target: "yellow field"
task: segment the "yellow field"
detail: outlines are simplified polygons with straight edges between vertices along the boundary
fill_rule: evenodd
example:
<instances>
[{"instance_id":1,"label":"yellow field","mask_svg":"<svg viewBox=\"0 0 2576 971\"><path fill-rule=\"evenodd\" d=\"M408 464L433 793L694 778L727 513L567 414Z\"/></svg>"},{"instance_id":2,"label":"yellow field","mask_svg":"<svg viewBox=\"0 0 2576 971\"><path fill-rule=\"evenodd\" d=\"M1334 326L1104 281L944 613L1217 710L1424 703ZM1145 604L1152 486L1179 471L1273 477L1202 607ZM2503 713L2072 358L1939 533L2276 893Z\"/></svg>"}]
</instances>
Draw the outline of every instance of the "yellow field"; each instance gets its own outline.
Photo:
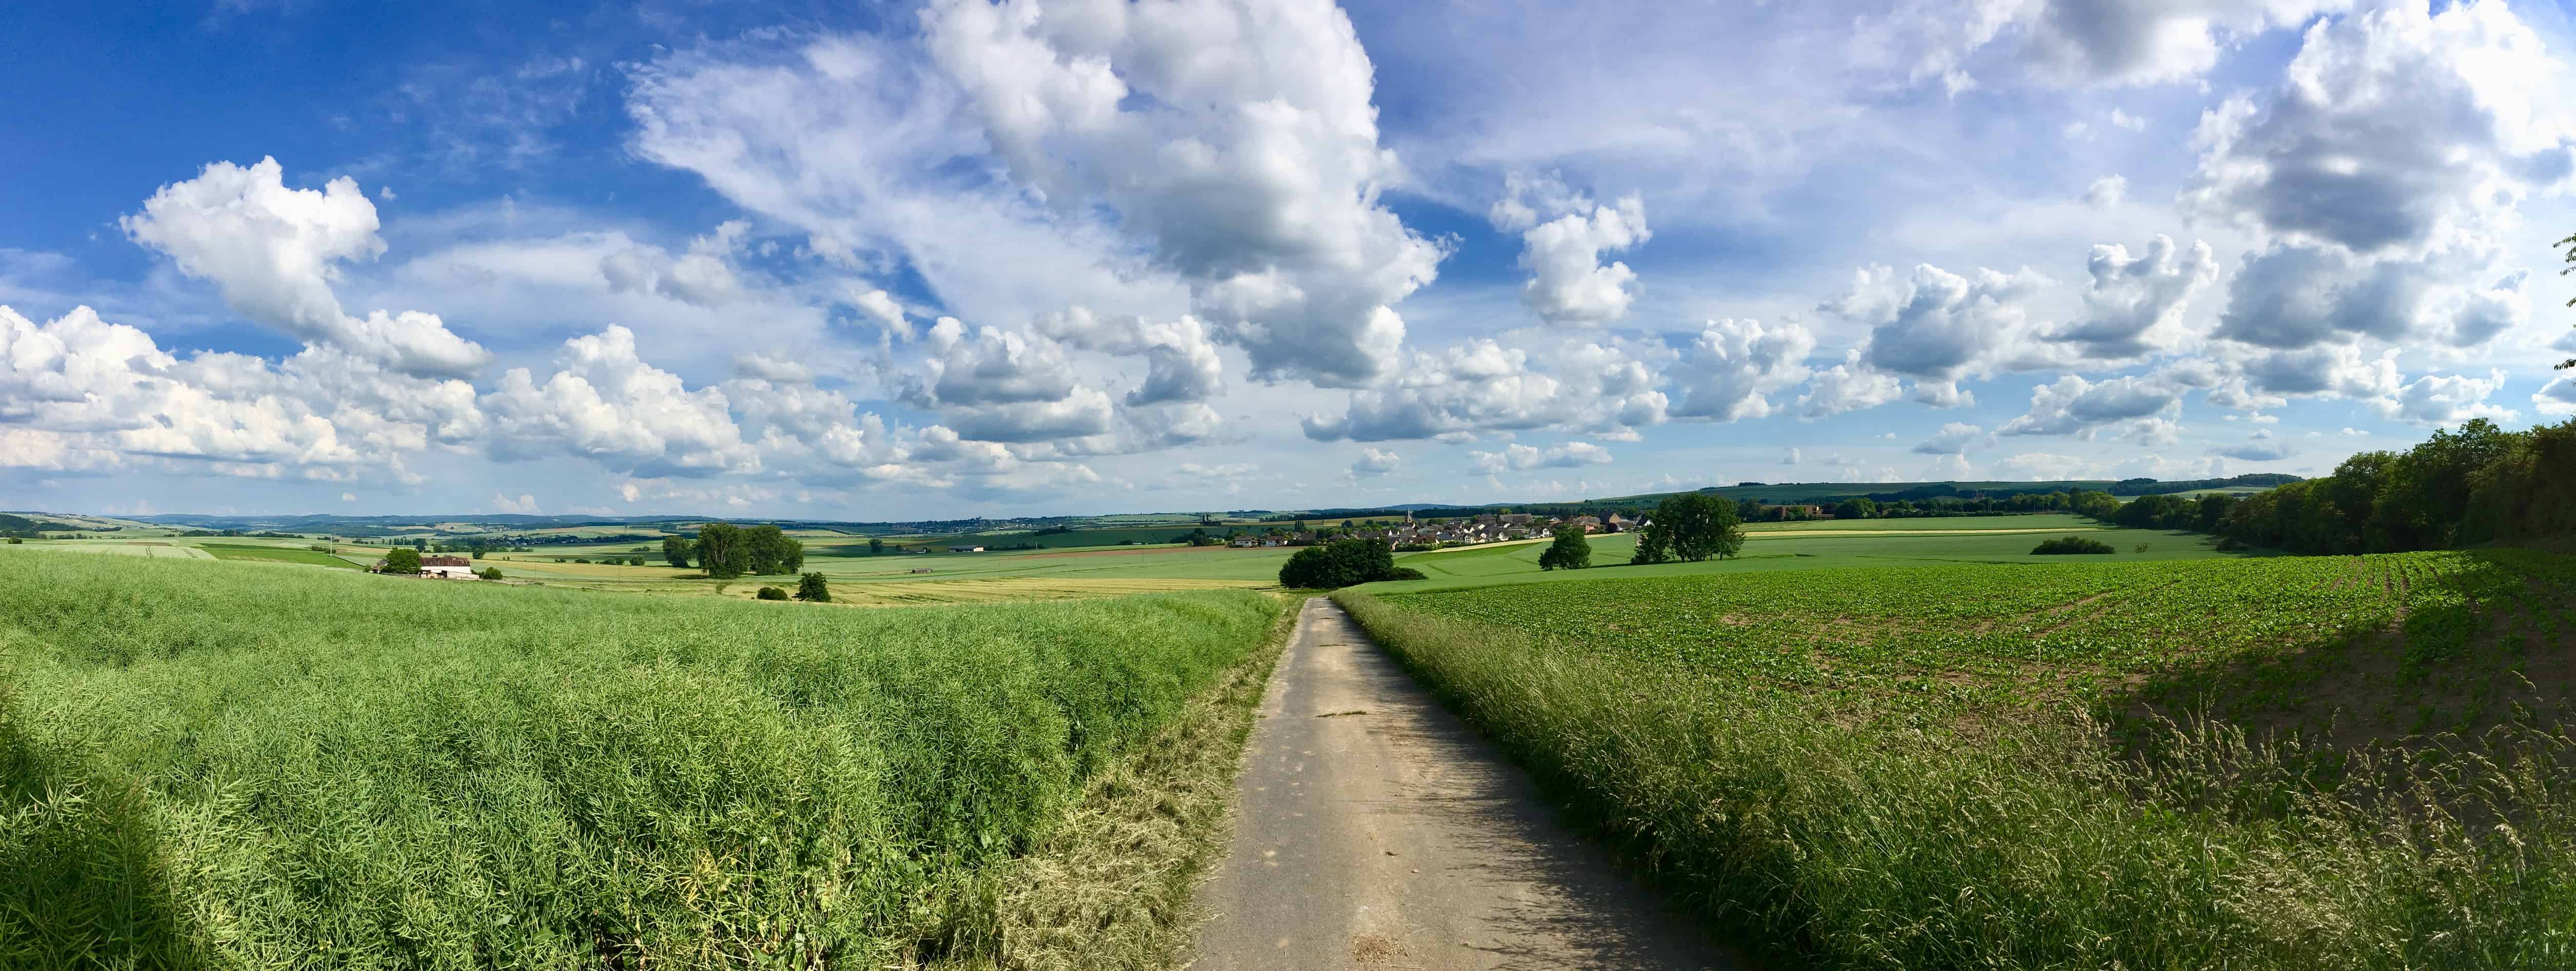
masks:
<instances>
[{"instance_id":1,"label":"yellow field","mask_svg":"<svg viewBox=\"0 0 2576 971\"><path fill-rule=\"evenodd\" d=\"M1087 579L1028 577L885 583L836 584L832 588L833 603L857 606L897 606L1095 598L1194 590L1253 589L1277 586L1265 581L1128 578ZM776 585L793 592L793 582L772 584L736 580L725 585L722 595L739 599L755 599L759 586Z\"/></svg>"}]
</instances>

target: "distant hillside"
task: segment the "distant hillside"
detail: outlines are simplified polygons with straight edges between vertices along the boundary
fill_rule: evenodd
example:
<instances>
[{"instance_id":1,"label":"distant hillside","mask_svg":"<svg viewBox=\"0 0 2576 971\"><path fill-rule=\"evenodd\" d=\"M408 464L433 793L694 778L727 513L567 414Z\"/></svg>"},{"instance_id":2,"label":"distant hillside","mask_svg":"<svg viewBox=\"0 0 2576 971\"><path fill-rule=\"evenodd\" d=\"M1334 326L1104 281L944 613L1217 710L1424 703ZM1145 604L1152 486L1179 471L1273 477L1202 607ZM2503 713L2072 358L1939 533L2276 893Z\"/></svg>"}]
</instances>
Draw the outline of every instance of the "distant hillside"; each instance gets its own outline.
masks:
<instances>
[{"instance_id":1,"label":"distant hillside","mask_svg":"<svg viewBox=\"0 0 2576 971\"><path fill-rule=\"evenodd\" d=\"M2296 476L2277 474L2250 474L2220 479L2164 481L2147 478L2117 480L1989 481L1954 481L1907 483L1741 483L1731 486L1702 488L1696 491L1735 500L1752 499L1769 504L1830 504L1863 497L1879 502L1977 496L1995 498L2086 489L2124 496L2179 493L2234 487L2266 488L2303 480ZM1460 505L1418 503L1321 509L1285 514L1273 518L1337 519L1412 512L1418 516L1453 516L1502 509L1547 513L1577 509L1639 509L1651 507L1678 492L1668 492L1590 499Z\"/></svg>"},{"instance_id":2,"label":"distant hillside","mask_svg":"<svg viewBox=\"0 0 2576 971\"><path fill-rule=\"evenodd\" d=\"M898 536L971 538L986 542L1051 546L1125 542L1164 542L1204 522L1215 528L1245 522L1337 521L1347 519L1466 516L1502 509L1546 514L1645 509L1676 493L1657 493L1589 499L1477 504L1414 503L1300 510L1232 510L1205 520L1193 512L882 522L862 522L746 517L477 514L406 516L161 514L134 518L173 528L371 537L442 535L522 535L582 529L625 530L619 536L693 532L698 524L712 521L778 525L786 529L845 534L858 538ZM2219 479L2160 481L2155 479L1890 483L1747 483L1696 490L1731 499L1754 499L1769 504L1831 504L1859 496L1883 503L1949 498L1991 498L2086 489L2126 496L2179 493L2235 487L2266 488L2300 480L2296 475L2258 474ZM106 528L0 515L0 529L68 531Z\"/></svg>"},{"instance_id":3,"label":"distant hillside","mask_svg":"<svg viewBox=\"0 0 2576 971\"><path fill-rule=\"evenodd\" d=\"M22 516L10 514L0 514L0 532L13 533L59 532L76 531L91 528L47 519L32 519Z\"/></svg>"}]
</instances>

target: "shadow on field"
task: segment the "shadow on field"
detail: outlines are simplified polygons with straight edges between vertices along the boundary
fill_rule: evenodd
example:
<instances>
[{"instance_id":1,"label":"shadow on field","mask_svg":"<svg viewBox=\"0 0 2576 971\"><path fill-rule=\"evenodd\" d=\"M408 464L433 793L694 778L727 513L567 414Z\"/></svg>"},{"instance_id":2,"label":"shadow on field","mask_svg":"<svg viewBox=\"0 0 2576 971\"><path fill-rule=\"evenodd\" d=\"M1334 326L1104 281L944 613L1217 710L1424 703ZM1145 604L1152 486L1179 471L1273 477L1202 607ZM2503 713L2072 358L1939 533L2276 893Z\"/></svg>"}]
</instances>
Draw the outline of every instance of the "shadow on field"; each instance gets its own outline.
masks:
<instances>
[{"instance_id":1,"label":"shadow on field","mask_svg":"<svg viewBox=\"0 0 2576 971\"><path fill-rule=\"evenodd\" d=\"M2301 651L2211 658L2161 674L2114 703L2111 714L2135 746L2139 729L2161 722L2218 721L2255 739L2289 736L2340 751L2381 745L2409 751L2435 747L2439 735L2472 743L2525 730L2559 731L2576 724L2569 704L2576 699L2576 637L2570 637L2564 623L2575 616L2568 594L2520 576L2493 551L2468 552L2484 569L2447 577L2410 577L2383 571L2357 557L2335 586L2382 590L2406 604L2393 624Z\"/></svg>"},{"instance_id":2,"label":"shadow on field","mask_svg":"<svg viewBox=\"0 0 2576 971\"><path fill-rule=\"evenodd\" d=\"M206 965L169 894L167 866L147 812L143 787L129 781L88 779L71 760L44 751L16 720L13 699L0 687L0 967L125 967L151 969L195 969Z\"/></svg>"}]
</instances>

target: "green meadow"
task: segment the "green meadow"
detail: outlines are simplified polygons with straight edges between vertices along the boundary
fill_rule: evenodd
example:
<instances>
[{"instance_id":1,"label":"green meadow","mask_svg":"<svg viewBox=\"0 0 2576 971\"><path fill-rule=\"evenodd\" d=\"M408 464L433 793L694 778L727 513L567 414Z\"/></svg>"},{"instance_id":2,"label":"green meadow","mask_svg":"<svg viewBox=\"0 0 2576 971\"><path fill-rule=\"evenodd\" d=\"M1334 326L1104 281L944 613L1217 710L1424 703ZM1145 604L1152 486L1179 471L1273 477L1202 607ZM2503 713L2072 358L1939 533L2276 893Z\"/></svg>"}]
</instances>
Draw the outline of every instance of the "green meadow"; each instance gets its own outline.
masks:
<instances>
[{"instance_id":1,"label":"green meadow","mask_svg":"<svg viewBox=\"0 0 2576 971\"><path fill-rule=\"evenodd\" d=\"M1578 571L1542 571L1537 563L1546 543L1495 544L1399 555L1397 565L1422 570L1426 579L1370 585L1370 591L1408 592L1510 583L1583 581L1616 578L1748 573L1868 566L1926 565L1944 563L2046 563L2056 558L2031 554L2038 542L2061 535L2081 535L2111 544L2117 552L2099 559L2124 562L2198 560L2243 556L2218 550L2210 537L2191 533L2109 527L2066 514L1746 524L1746 541L1738 557L1703 562L1628 566L1637 536L1628 533L1591 536L1592 568Z\"/></svg>"}]
</instances>

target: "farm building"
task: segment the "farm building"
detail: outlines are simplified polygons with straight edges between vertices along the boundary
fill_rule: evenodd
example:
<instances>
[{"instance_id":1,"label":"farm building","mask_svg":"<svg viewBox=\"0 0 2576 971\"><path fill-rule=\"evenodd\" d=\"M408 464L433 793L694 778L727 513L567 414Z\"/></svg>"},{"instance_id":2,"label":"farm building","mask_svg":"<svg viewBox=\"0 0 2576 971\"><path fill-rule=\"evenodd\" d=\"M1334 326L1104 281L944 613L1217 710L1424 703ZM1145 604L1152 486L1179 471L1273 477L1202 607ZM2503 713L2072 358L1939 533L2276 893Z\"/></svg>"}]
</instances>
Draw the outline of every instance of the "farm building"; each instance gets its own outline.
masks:
<instances>
[{"instance_id":1,"label":"farm building","mask_svg":"<svg viewBox=\"0 0 2576 971\"><path fill-rule=\"evenodd\" d=\"M427 556L422 558L421 576L442 579L478 579L474 574L470 558L454 556Z\"/></svg>"},{"instance_id":2,"label":"farm building","mask_svg":"<svg viewBox=\"0 0 2576 971\"><path fill-rule=\"evenodd\" d=\"M956 553L985 552L985 546L954 546L948 547L949 552Z\"/></svg>"}]
</instances>

